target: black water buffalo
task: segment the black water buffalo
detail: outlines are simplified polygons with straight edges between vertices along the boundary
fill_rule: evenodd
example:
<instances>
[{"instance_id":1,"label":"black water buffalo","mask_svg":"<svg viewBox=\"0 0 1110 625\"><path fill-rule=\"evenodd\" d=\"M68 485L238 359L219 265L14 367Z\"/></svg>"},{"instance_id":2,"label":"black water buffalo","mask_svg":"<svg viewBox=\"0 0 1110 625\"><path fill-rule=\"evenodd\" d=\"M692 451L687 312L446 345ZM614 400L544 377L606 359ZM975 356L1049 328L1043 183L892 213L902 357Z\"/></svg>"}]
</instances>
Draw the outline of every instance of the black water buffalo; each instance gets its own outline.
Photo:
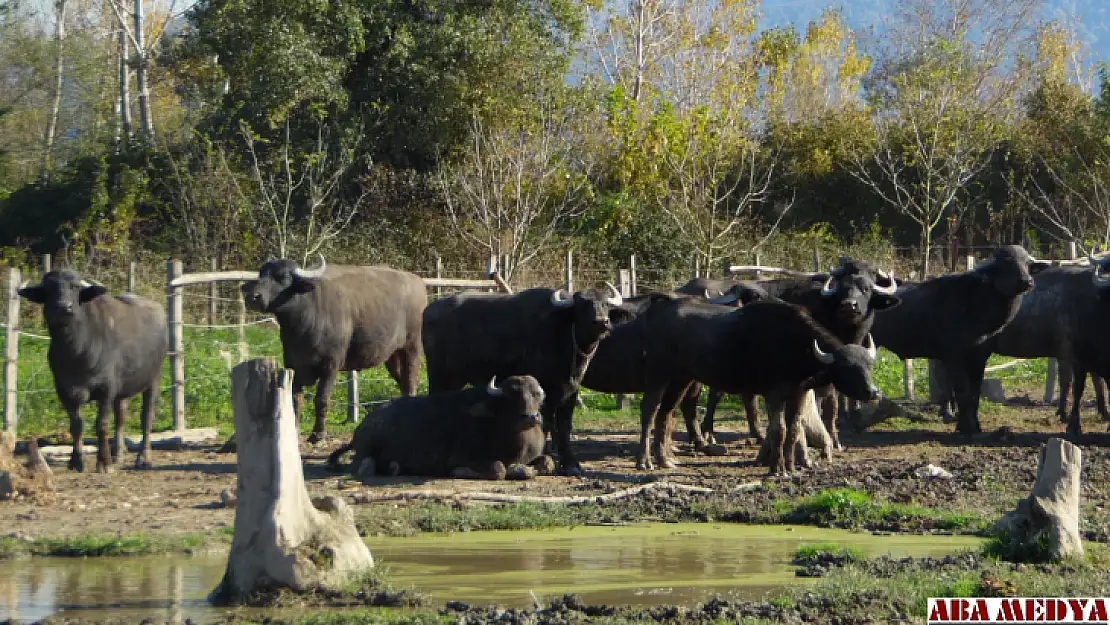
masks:
<instances>
[{"instance_id":1,"label":"black water buffalo","mask_svg":"<svg viewBox=\"0 0 1110 625\"><path fill-rule=\"evenodd\" d=\"M428 305L423 316L423 340L430 394L455 390L468 384L480 385L491 377L501 378L517 375L533 375L546 393L542 411L545 431L551 432L560 460L561 470L567 474L580 475L582 470L570 447L570 431L580 383L600 340L608 335L613 325L627 320L630 316L618 291L607 284L608 294L591 290L575 292L570 298L561 290L534 288L511 295L468 292L441 299Z\"/></svg>"},{"instance_id":2,"label":"black water buffalo","mask_svg":"<svg viewBox=\"0 0 1110 625\"><path fill-rule=\"evenodd\" d=\"M1014 318L1020 307L1023 295L1034 287L1034 275L1050 265L1034 259L1020 246L1005 246L996 250L992 258L971 271L933 278L899 289L900 306L877 314L872 330L876 342L897 354L899 358L930 358L942 361L951 383L958 404L957 431L967 434L981 432L977 413L980 391L985 365L993 347L991 339L1005 328Z\"/></svg>"},{"instance_id":3,"label":"black water buffalo","mask_svg":"<svg viewBox=\"0 0 1110 625\"><path fill-rule=\"evenodd\" d=\"M874 357L874 346L845 345L816 322L803 307L776 301L756 302L741 308L730 308L707 302L656 294L657 301L646 312L648 342L644 394L641 407L641 434L637 468L650 469L648 426L657 416L669 414L674 405L661 405L665 396L675 400L695 381L726 393L763 395L767 400L770 412L782 420L785 407L786 425L778 429L777 456L770 461L772 472L794 469L793 453L784 459L782 449L788 438L791 450L797 439L797 415L807 390L830 383L848 396L869 402L881 396L869 377ZM665 462L670 446L662 440L657 447L660 462ZM657 424L656 431L668 431Z\"/></svg>"},{"instance_id":4,"label":"black water buffalo","mask_svg":"<svg viewBox=\"0 0 1110 625\"><path fill-rule=\"evenodd\" d=\"M368 413L354 432L351 442L332 453L328 460L328 468L338 468L339 457L348 450L354 450L350 471L362 477L378 473L395 475L473 477L488 479L502 479L506 477L530 477L535 471L524 467L530 463L549 470L550 458L542 455L545 439L540 414L544 393L538 382L530 376L513 376L505 379L497 386L492 379L488 386L480 386L423 397L398 398Z\"/></svg>"},{"instance_id":5,"label":"black water buffalo","mask_svg":"<svg viewBox=\"0 0 1110 625\"><path fill-rule=\"evenodd\" d=\"M761 298L774 298L804 307L815 321L844 343L860 344L870 331L876 312L898 306L900 300L893 294L897 287L892 277L866 261L852 259L846 256L839 258L839 266L832 268L829 273L806 277L778 279L757 282L753 285L761 290ZM824 422L836 449L841 449L836 423L837 404L832 385L827 385L814 389ZM721 392L712 388L708 398L706 415L701 428L708 440L713 441L714 415ZM758 420L754 395L741 395L750 429L758 439Z\"/></svg>"},{"instance_id":6,"label":"black water buffalo","mask_svg":"<svg viewBox=\"0 0 1110 625\"><path fill-rule=\"evenodd\" d=\"M141 392L143 440L135 462L136 468L151 468L150 435L168 341L165 311L158 303L129 293L111 297L102 285L90 283L71 270L49 271L38 285L19 288L19 295L42 306L50 337L48 360L59 399L69 416L74 447L68 467L83 472L81 405L96 401L97 471L105 473L123 451L123 426L128 398ZM107 421L109 409L115 416L115 446L110 450Z\"/></svg>"},{"instance_id":7,"label":"black water buffalo","mask_svg":"<svg viewBox=\"0 0 1110 625\"><path fill-rule=\"evenodd\" d=\"M420 276L382 266L328 266L321 254L319 267L309 270L300 269L292 260L270 260L261 267L258 280L243 285L247 304L257 310L274 314L279 325L285 367L294 370L294 408L299 419L302 411L304 388L319 382L315 398L315 421L309 441L315 443L324 437L327 414L338 372L367 369L384 363L405 397L414 395L418 386L421 342L421 316L428 299Z\"/></svg>"}]
</instances>

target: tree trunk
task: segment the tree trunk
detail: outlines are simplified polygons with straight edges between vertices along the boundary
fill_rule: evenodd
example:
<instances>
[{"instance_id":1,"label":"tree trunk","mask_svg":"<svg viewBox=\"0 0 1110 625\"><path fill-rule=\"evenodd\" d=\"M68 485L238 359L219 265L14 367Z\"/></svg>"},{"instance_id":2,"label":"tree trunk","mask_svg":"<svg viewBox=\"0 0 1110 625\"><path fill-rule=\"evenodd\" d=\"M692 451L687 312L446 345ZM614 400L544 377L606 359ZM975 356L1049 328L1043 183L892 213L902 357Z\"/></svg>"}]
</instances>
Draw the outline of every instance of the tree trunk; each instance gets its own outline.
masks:
<instances>
[{"instance_id":1,"label":"tree trunk","mask_svg":"<svg viewBox=\"0 0 1110 625\"><path fill-rule=\"evenodd\" d=\"M61 103L64 81L64 50L65 28L65 15L67 0L57 0L55 5L56 13L55 44L55 69L53 98L44 134L43 151L41 166L41 177L44 181L48 181Z\"/></svg>"},{"instance_id":2,"label":"tree trunk","mask_svg":"<svg viewBox=\"0 0 1110 625\"><path fill-rule=\"evenodd\" d=\"M341 498L333 496L311 499L305 485L299 447L299 435L292 402L293 371L280 368L272 358L250 360L235 367L231 372L235 434L238 444L236 507L233 540L224 579L209 597L212 602L222 604L241 602L256 592L284 588L299 592L321 589L337 590L350 579L351 574L372 567L373 561L370 552L359 536L350 510Z\"/></svg>"},{"instance_id":3,"label":"tree trunk","mask_svg":"<svg viewBox=\"0 0 1110 625\"><path fill-rule=\"evenodd\" d=\"M1061 438L1052 438L1040 448L1037 476L1030 495L1018 502L1016 508L997 522L995 528L1022 547L1030 547L1035 554L1038 550L1037 545L1046 538L1047 553L1039 554L1054 560L1083 556L1084 551L1079 531L1082 455L1080 448Z\"/></svg>"},{"instance_id":4,"label":"tree trunk","mask_svg":"<svg viewBox=\"0 0 1110 625\"><path fill-rule=\"evenodd\" d=\"M149 57L144 38L144 23L143 0L134 0L134 32L137 62L136 71L136 83L138 94L140 113L140 119L144 141L152 144L154 137L154 128L149 99L149 95L146 77L146 73Z\"/></svg>"},{"instance_id":5,"label":"tree trunk","mask_svg":"<svg viewBox=\"0 0 1110 625\"><path fill-rule=\"evenodd\" d=\"M932 228L928 226L922 226L923 255L922 262L922 275L920 276L920 280L924 280L928 278L930 256L931 254Z\"/></svg>"},{"instance_id":6,"label":"tree trunk","mask_svg":"<svg viewBox=\"0 0 1110 625\"><path fill-rule=\"evenodd\" d=\"M119 128L117 135L117 145L125 144L130 141L132 130L132 118L130 104L130 73L128 65L127 40L126 32L122 28L118 33L118 53L119 57L118 80L119 91L117 103Z\"/></svg>"}]
</instances>

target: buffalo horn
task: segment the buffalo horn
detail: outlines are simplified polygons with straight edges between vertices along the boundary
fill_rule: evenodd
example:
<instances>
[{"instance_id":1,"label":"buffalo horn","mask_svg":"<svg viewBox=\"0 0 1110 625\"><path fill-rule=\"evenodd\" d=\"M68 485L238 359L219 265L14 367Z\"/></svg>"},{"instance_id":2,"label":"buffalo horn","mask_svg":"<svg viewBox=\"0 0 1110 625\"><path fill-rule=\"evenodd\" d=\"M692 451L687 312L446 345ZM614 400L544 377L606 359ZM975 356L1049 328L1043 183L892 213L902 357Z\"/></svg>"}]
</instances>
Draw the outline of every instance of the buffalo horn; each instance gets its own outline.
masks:
<instances>
[{"instance_id":1,"label":"buffalo horn","mask_svg":"<svg viewBox=\"0 0 1110 625\"><path fill-rule=\"evenodd\" d=\"M877 356L877 348L870 333L865 336L865 338L863 345L867 350L869 356L873 361Z\"/></svg>"},{"instance_id":2,"label":"buffalo horn","mask_svg":"<svg viewBox=\"0 0 1110 625\"><path fill-rule=\"evenodd\" d=\"M327 265L323 254L318 254L319 258L319 263L316 268L305 270L298 267L294 269L294 275L299 278L306 280L323 278L324 273Z\"/></svg>"},{"instance_id":3,"label":"buffalo horn","mask_svg":"<svg viewBox=\"0 0 1110 625\"><path fill-rule=\"evenodd\" d=\"M564 299L562 289L555 289L551 298L552 305L558 308L567 308L574 305L573 299Z\"/></svg>"},{"instance_id":4,"label":"buffalo horn","mask_svg":"<svg viewBox=\"0 0 1110 625\"><path fill-rule=\"evenodd\" d=\"M611 306L621 306L623 302L623 299L619 291L615 286L608 282L604 282L611 294L605 301Z\"/></svg>"},{"instance_id":5,"label":"buffalo horn","mask_svg":"<svg viewBox=\"0 0 1110 625\"><path fill-rule=\"evenodd\" d=\"M836 278L836 274L832 273L828 279L824 284L822 288L821 295L825 297L831 296L835 291L834 282Z\"/></svg>"},{"instance_id":6,"label":"buffalo horn","mask_svg":"<svg viewBox=\"0 0 1110 625\"><path fill-rule=\"evenodd\" d=\"M818 341L814 338L813 348L814 354L820 363L828 365L833 363L835 359L834 355L823 352L819 346Z\"/></svg>"},{"instance_id":7,"label":"buffalo horn","mask_svg":"<svg viewBox=\"0 0 1110 625\"><path fill-rule=\"evenodd\" d=\"M875 282L874 290L880 293L887 294L894 294L897 289L897 285L892 276L885 272L880 270L877 277L880 279ZM882 286L879 282L884 282L889 284L889 286Z\"/></svg>"},{"instance_id":8,"label":"buffalo horn","mask_svg":"<svg viewBox=\"0 0 1110 625\"><path fill-rule=\"evenodd\" d=\"M90 281L86 279L82 279L79 283L79 287L85 288L93 286L93 285Z\"/></svg>"},{"instance_id":9,"label":"buffalo horn","mask_svg":"<svg viewBox=\"0 0 1110 625\"><path fill-rule=\"evenodd\" d=\"M499 397L504 394L504 390L500 388L496 385L496 376L491 378L487 387L487 392L490 396Z\"/></svg>"}]
</instances>

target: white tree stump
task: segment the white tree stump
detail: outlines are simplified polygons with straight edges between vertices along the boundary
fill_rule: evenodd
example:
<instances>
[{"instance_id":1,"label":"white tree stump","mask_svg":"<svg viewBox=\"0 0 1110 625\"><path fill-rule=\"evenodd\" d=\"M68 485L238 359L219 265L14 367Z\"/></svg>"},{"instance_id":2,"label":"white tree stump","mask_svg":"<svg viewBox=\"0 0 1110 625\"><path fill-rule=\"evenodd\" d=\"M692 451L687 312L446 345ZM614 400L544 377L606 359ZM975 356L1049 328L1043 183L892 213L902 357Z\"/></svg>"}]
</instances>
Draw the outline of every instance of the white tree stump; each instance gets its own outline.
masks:
<instances>
[{"instance_id":1,"label":"white tree stump","mask_svg":"<svg viewBox=\"0 0 1110 625\"><path fill-rule=\"evenodd\" d=\"M800 435L794 450L795 456L795 466L807 468L813 466L808 452L809 448L820 450L822 460L829 463L832 459L833 445L832 439L821 418L814 392L810 390L806 394L799 417ZM756 460L757 464L766 465L769 459L773 457L776 451L772 446L772 441L778 440L778 419L769 418L768 429Z\"/></svg>"},{"instance_id":2,"label":"white tree stump","mask_svg":"<svg viewBox=\"0 0 1110 625\"><path fill-rule=\"evenodd\" d=\"M373 566L371 553L357 532L350 509L337 497L311 499L305 485L299 447L299 435L292 402L293 371L278 367L273 359L257 359L237 365L231 372L235 431L238 444L236 507L233 539L224 578L208 599L221 604L241 602L257 592L286 588L298 592L322 589L337 590L355 573Z\"/></svg>"},{"instance_id":3,"label":"white tree stump","mask_svg":"<svg viewBox=\"0 0 1110 625\"><path fill-rule=\"evenodd\" d=\"M995 524L995 529L1026 545L1034 545L1047 537L1049 557L1054 560L1082 556L1084 551L1079 531L1080 512L1082 453L1080 448L1061 438L1053 438L1040 448L1037 476L1029 496L1019 501L1015 509L1004 516Z\"/></svg>"}]
</instances>

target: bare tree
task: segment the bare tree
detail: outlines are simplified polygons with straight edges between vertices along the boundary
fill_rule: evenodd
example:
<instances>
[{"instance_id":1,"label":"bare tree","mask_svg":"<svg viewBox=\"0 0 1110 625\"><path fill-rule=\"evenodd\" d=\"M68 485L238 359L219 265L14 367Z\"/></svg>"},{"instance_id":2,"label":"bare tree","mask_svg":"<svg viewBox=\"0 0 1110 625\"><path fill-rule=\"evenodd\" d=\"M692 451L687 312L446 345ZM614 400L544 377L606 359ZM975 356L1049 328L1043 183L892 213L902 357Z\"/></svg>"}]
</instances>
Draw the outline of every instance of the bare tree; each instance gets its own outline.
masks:
<instances>
[{"instance_id":1,"label":"bare tree","mask_svg":"<svg viewBox=\"0 0 1110 625\"><path fill-rule=\"evenodd\" d=\"M1088 146L1084 149L1073 148L1072 154L1075 172L1069 172L1040 156L1038 161L1050 184L1044 184L1034 176L1028 176L1029 189L1016 185L1011 186L1025 204L1048 221L1055 228L1046 232L1061 242L1077 241L1084 248L1083 242L1089 242L1104 249L1110 246L1110 152L1103 146L1092 147Z\"/></svg>"},{"instance_id":2,"label":"bare tree","mask_svg":"<svg viewBox=\"0 0 1110 625\"><path fill-rule=\"evenodd\" d=\"M127 9L123 0L107 0L115 15L122 31L130 42L134 52L133 62L135 74L139 108L139 118L143 140L147 142L153 142L155 134L154 123L151 108L147 74L156 43L170 20L180 15L173 13L177 0L171 0L161 23L150 31L148 40L146 15L143 0L133 0L131 11ZM124 106L120 113L130 115ZM121 120L125 125L130 120Z\"/></svg>"},{"instance_id":3,"label":"bare tree","mask_svg":"<svg viewBox=\"0 0 1110 625\"><path fill-rule=\"evenodd\" d=\"M64 44L66 33L65 27L67 0L55 0L55 57L54 80L52 101L44 134L41 168L41 176L44 181L48 178L57 130L58 121L60 113L64 80Z\"/></svg>"},{"instance_id":4,"label":"bare tree","mask_svg":"<svg viewBox=\"0 0 1110 625\"><path fill-rule=\"evenodd\" d=\"M598 72L607 84L620 84L634 101L640 101L646 84L658 79L659 63L670 54L670 48L676 43L677 35L676 31L680 10L678 0L628 0L627 3L602 3L595 7L587 4L587 18L590 24L586 34L591 49L589 54L598 66Z\"/></svg>"},{"instance_id":5,"label":"bare tree","mask_svg":"<svg viewBox=\"0 0 1110 625\"><path fill-rule=\"evenodd\" d=\"M289 123L285 124L284 140L267 156L260 155L255 136L245 124L241 123L241 134L247 149L250 191L237 187L238 194L249 205L255 206L253 220L256 236L282 258L299 257L304 263L338 237L359 213L369 191L360 183L358 195L352 198L341 197L345 182L366 168L357 157L357 145L339 145L331 127L321 120L318 124L312 152L298 156L291 140ZM361 129L356 135L362 137Z\"/></svg>"},{"instance_id":6,"label":"bare tree","mask_svg":"<svg viewBox=\"0 0 1110 625\"><path fill-rule=\"evenodd\" d=\"M482 253L508 257L510 262L504 276L508 280L514 270L524 266L548 246L560 225L584 213L589 165L581 159L575 143L559 122L546 113L534 133L520 127L488 128L476 114L471 119L471 144L459 163L442 167L436 180L453 226L470 248Z\"/></svg>"}]
</instances>

